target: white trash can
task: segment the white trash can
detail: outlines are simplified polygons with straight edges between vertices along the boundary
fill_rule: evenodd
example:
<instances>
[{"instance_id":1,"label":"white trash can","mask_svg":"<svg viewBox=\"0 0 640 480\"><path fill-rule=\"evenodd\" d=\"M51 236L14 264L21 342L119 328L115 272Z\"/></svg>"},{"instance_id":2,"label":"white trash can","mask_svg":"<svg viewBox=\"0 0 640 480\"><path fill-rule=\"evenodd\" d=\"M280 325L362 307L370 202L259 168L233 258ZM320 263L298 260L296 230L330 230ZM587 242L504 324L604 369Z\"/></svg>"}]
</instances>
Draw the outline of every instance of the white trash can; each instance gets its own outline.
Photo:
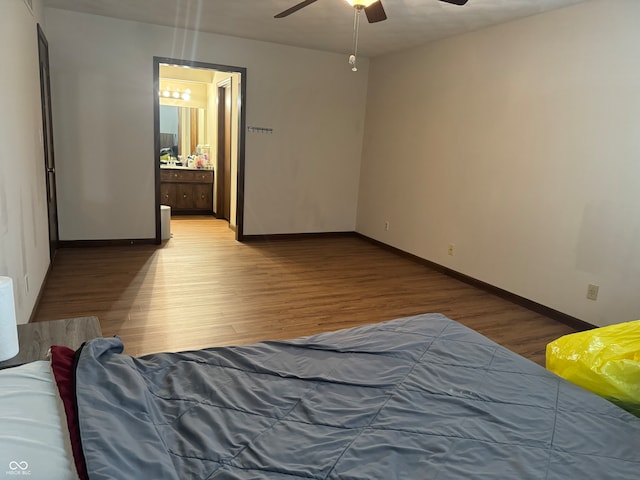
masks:
<instances>
[{"instance_id":1,"label":"white trash can","mask_svg":"<svg viewBox=\"0 0 640 480\"><path fill-rule=\"evenodd\" d=\"M170 239L171 235L171 229L170 225L171 221L171 207L166 205L161 205L161 237L162 241Z\"/></svg>"}]
</instances>

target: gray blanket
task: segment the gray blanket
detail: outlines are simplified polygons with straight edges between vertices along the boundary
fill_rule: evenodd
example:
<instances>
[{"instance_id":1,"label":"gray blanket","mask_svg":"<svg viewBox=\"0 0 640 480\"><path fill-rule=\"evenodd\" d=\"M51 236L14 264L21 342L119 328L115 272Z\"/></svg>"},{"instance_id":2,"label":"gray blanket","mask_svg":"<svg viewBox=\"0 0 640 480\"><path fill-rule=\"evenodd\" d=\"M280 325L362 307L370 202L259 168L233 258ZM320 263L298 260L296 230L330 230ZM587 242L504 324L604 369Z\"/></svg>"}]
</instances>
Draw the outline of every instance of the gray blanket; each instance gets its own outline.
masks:
<instances>
[{"instance_id":1,"label":"gray blanket","mask_svg":"<svg viewBox=\"0 0 640 480\"><path fill-rule=\"evenodd\" d=\"M401 479L638 479L640 470L640 419L565 381L469 329L439 314L429 314L282 342L265 342L247 346L161 354L135 358L123 355L119 338L92 340L81 352L76 369L78 414L84 451L90 479L276 479L283 480L306 479L382 480Z\"/></svg>"}]
</instances>

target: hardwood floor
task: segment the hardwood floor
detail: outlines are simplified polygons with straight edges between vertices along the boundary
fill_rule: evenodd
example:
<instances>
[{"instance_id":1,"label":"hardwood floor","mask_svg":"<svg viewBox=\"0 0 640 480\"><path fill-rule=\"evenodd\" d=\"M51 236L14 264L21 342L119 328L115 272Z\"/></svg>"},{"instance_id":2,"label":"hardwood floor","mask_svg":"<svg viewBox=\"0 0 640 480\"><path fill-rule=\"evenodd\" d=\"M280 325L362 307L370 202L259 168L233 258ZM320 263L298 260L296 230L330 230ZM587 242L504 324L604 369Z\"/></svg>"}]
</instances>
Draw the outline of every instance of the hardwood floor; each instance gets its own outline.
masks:
<instances>
[{"instance_id":1,"label":"hardwood floor","mask_svg":"<svg viewBox=\"0 0 640 480\"><path fill-rule=\"evenodd\" d=\"M428 312L439 312L474 329L512 350L544 366L545 344L558 337L576 330L570 327L394 254L356 237L295 239L267 242L237 243L226 222L207 217L172 217L173 238L161 246L141 246L62 249L58 251L35 317L36 321L94 315L99 317L104 336L119 335L123 340L128 354L139 355L160 351L175 351L225 345L249 343L262 340L290 338Z\"/></svg>"}]
</instances>

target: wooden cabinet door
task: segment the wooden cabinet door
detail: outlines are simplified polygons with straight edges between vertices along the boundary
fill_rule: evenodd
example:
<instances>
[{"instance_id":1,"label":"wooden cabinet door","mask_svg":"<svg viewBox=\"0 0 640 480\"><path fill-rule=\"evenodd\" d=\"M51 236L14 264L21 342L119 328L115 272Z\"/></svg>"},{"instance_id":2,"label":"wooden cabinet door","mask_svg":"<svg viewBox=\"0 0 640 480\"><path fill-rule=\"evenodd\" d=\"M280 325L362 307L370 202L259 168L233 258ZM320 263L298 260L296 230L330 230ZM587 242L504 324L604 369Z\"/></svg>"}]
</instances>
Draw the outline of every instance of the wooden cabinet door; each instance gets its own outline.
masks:
<instances>
[{"instance_id":1,"label":"wooden cabinet door","mask_svg":"<svg viewBox=\"0 0 640 480\"><path fill-rule=\"evenodd\" d=\"M194 209L194 189L192 184L178 183L176 186L177 199L176 202L176 209Z\"/></svg>"},{"instance_id":2,"label":"wooden cabinet door","mask_svg":"<svg viewBox=\"0 0 640 480\"><path fill-rule=\"evenodd\" d=\"M166 183L161 183L160 190L160 202L161 204L170 206L172 209L176 208L176 201L177 199L176 184Z\"/></svg>"},{"instance_id":3,"label":"wooden cabinet door","mask_svg":"<svg viewBox=\"0 0 640 480\"><path fill-rule=\"evenodd\" d=\"M213 199L212 184L194 184L194 208L200 210L208 210L210 213L213 209Z\"/></svg>"}]
</instances>

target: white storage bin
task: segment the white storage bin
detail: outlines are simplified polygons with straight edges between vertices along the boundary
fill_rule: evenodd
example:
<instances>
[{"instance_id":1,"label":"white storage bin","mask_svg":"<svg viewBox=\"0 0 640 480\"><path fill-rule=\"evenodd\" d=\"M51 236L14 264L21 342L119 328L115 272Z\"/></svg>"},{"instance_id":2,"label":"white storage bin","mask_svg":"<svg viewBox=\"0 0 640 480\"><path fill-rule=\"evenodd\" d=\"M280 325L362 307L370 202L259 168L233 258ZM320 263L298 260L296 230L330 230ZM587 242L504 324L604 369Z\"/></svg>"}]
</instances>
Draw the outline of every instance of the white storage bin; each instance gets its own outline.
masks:
<instances>
[{"instance_id":1,"label":"white storage bin","mask_svg":"<svg viewBox=\"0 0 640 480\"><path fill-rule=\"evenodd\" d=\"M171 221L171 207L166 205L161 205L161 237L162 241L170 239L171 235L171 229L170 225Z\"/></svg>"}]
</instances>

